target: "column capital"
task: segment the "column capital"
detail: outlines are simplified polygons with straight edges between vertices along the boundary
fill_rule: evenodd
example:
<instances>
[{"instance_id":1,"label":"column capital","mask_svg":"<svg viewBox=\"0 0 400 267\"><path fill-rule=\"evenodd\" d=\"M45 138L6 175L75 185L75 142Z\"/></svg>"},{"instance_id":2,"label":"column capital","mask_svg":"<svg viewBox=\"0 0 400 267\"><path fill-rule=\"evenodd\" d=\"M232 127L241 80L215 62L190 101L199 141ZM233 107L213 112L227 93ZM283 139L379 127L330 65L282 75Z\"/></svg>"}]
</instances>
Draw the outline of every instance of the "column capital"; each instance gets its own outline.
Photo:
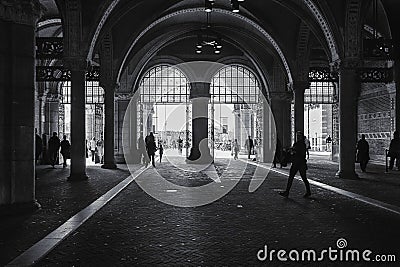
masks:
<instances>
[{"instance_id":1,"label":"column capital","mask_svg":"<svg viewBox=\"0 0 400 267\"><path fill-rule=\"evenodd\" d=\"M76 57L65 57L63 61L63 66L72 71L84 71L88 70L89 66L88 62L86 58Z\"/></svg>"},{"instance_id":2,"label":"column capital","mask_svg":"<svg viewBox=\"0 0 400 267\"><path fill-rule=\"evenodd\" d=\"M205 82L194 82L190 83L190 99L205 97L203 98L209 98L211 97L210 92L210 85L212 84Z\"/></svg>"},{"instance_id":3,"label":"column capital","mask_svg":"<svg viewBox=\"0 0 400 267\"><path fill-rule=\"evenodd\" d=\"M44 6L42 6L38 0L30 0L26 1L16 0L0 0L0 19L7 21L11 21L20 24L31 25L36 27L37 22L42 15L45 10Z\"/></svg>"},{"instance_id":4,"label":"column capital","mask_svg":"<svg viewBox=\"0 0 400 267\"><path fill-rule=\"evenodd\" d=\"M130 101L133 96L131 93L117 93L116 92L115 97L118 101Z\"/></svg>"},{"instance_id":5,"label":"column capital","mask_svg":"<svg viewBox=\"0 0 400 267\"><path fill-rule=\"evenodd\" d=\"M46 96L46 101L47 103L52 102L59 102L60 100L60 95L58 94L48 93Z\"/></svg>"},{"instance_id":6,"label":"column capital","mask_svg":"<svg viewBox=\"0 0 400 267\"><path fill-rule=\"evenodd\" d=\"M291 102L293 99L293 92L291 91L286 91L284 92L270 92L269 94L272 101L282 101Z\"/></svg>"}]
</instances>

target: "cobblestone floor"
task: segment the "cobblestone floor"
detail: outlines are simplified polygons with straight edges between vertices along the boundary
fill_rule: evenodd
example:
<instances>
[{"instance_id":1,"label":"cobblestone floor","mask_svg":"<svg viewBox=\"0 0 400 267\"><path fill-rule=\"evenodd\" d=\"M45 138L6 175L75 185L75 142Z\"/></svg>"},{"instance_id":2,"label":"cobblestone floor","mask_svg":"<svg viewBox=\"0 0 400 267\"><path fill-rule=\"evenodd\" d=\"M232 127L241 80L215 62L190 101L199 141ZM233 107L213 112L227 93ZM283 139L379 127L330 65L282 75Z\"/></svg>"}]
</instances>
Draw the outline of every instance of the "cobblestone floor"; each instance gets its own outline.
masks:
<instances>
[{"instance_id":1,"label":"cobblestone floor","mask_svg":"<svg viewBox=\"0 0 400 267\"><path fill-rule=\"evenodd\" d=\"M336 241L340 238L345 238L348 244L347 248L363 250L368 249L373 251L372 255L383 254L394 254L400 257L400 250L398 245L400 238L400 216L329 191L312 186L313 195L311 199L303 199L304 185L295 179L289 200L280 196L276 192L286 186L287 177L270 171L267 179L255 193L249 193L248 189L255 167L250 165L245 168L245 173L239 183L229 194L212 204L193 208L182 208L166 205L150 197L134 182L38 263L37 266L238 266L255 266L262 265L281 266L294 265L280 262L276 259L272 262L260 262L257 258L257 252L266 245L271 249L284 249L288 251L292 249L313 249L320 251L329 247L336 248ZM396 182L397 173L382 179L379 173L379 166L357 181L340 180L333 177L335 165L318 160L310 160L310 177L351 191L389 201L393 204L399 203L398 186ZM200 183L194 182L195 174L183 173L175 166L165 162L157 165L157 170L173 182L184 185L195 186L212 181L205 176L198 174ZM227 164L226 160L222 159L216 162L216 168L220 173ZM339 264L326 261L313 266L334 266ZM358 263L352 262L347 266L365 266L366 262ZM151 168L142 175L148 177L155 171ZM391 266L387 263L377 266ZM297 262L296 266L306 264ZM172 191L170 197L175 197Z\"/></svg>"},{"instance_id":2,"label":"cobblestone floor","mask_svg":"<svg viewBox=\"0 0 400 267\"><path fill-rule=\"evenodd\" d=\"M54 169L47 166L37 166L36 193L36 198L41 205L41 209L31 214L2 218L0 222L0 266L4 265L41 239L76 213L88 205L129 175L128 170L106 170L92 166L88 167L87 172L89 180L80 182L68 182L69 170L58 166Z\"/></svg>"}]
</instances>

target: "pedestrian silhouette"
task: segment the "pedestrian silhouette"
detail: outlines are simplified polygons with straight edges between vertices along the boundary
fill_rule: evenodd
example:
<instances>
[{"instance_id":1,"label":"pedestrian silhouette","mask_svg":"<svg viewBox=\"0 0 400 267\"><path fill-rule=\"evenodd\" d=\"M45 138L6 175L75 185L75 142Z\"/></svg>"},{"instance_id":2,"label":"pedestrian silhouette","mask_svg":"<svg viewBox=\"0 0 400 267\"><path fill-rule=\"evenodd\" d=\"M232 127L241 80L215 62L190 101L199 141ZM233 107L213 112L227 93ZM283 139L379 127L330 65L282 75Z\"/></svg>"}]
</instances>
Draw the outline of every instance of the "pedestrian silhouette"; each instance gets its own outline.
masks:
<instances>
[{"instance_id":1,"label":"pedestrian silhouette","mask_svg":"<svg viewBox=\"0 0 400 267\"><path fill-rule=\"evenodd\" d=\"M48 143L49 159L50 163L54 169L54 167L58 161L58 155L60 147L60 140L58 137L56 132L53 132L53 136L49 139Z\"/></svg>"},{"instance_id":2,"label":"pedestrian silhouette","mask_svg":"<svg viewBox=\"0 0 400 267\"><path fill-rule=\"evenodd\" d=\"M369 145L367 141L365 140L365 136L366 135L362 134L362 138L358 141L357 146L356 162L360 163L360 167L362 171L362 172L366 172L366 168L369 160L370 159L369 154Z\"/></svg>"},{"instance_id":3,"label":"pedestrian silhouette","mask_svg":"<svg viewBox=\"0 0 400 267\"><path fill-rule=\"evenodd\" d=\"M399 171L400 169L400 135L398 131L395 131L394 133L394 137L391 141L389 149L388 155L390 158L390 162L389 169L391 170L393 169L395 160L396 160L396 166Z\"/></svg>"},{"instance_id":4,"label":"pedestrian silhouette","mask_svg":"<svg viewBox=\"0 0 400 267\"><path fill-rule=\"evenodd\" d=\"M292 157L292 164L290 170L287 186L285 191L280 192L279 194L285 197L288 197L295 175L299 171L306 188L306 192L304 197L309 197L311 194L310 186L306 176L307 165L306 154L306 145L304 141L304 136L302 132L296 132L296 141L291 149Z\"/></svg>"},{"instance_id":5,"label":"pedestrian silhouette","mask_svg":"<svg viewBox=\"0 0 400 267\"><path fill-rule=\"evenodd\" d=\"M69 141L68 142L67 137L68 136L64 135L60 145L61 146L61 150L60 152L63 157L63 167L64 169L67 165L67 159L70 159L70 151L71 145Z\"/></svg>"},{"instance_id":6,"label":"pedestrian silhouette","mask_svg":"<svg viewBox=\"0 0 400 267\"><path fill-rule=\"evenodd\" d=\"M157 149L154 136L152 132L150 132L150 133L146 138L145 140L147 153L150 160L153 166L155 167L155 152Z\"/></svg>"},{"instance_id":7,"label":"pedestrian silhouette","mask_svg":"<svg viewBox=\"0 0 400 267\"><path fill-rule=\"evenodd\" d=\"M254 147L254 143L252 139L251 140L251 136L248 136L248 139L246 141L246 143L245 143L248 154L248 159L250 159L250 154L251 156Z\"/></svg>"},{"instance_id":8,"label":"pedestrian silhouette","mask_svg":"<svg viewBox=\"0 0 400 267\"><path fill-rule=\"evenodd\" d=\"M159 148L158 146L159 150L160 162L162 161L162 158L164 150L162 143L162 141L159 141Z\"/></svg>"}]
</instances>

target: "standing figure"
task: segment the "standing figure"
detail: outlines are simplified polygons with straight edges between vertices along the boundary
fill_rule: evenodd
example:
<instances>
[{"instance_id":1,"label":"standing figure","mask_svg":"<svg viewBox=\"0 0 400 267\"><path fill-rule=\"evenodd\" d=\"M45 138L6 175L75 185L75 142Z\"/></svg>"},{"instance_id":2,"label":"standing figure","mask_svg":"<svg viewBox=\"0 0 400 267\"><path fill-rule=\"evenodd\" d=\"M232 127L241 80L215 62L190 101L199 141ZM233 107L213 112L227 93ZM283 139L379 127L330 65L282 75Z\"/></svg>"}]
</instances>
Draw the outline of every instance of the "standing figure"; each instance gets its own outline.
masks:
<instances>
[{"instance_id":1,"label":"standing figure","mask_svg":"<svg viewBox=\"0 0 400 267\"><path fill-rule=\"evenodd\" d=\"M67 137L68 136L64 135L60 145L61 146L61 150L60 152L63 157L63 167L64 169L67 165L67 159L70 159L70 151L71 145L69 141L68 142Z\"/></svg>"},{"instance_id":2,"label":"standing figure","mask_svg":"<svg viewBox=\"0 0 400 267\"><path fill-rule=\"evenodd\" d=\"M238 155L239 151L240 150L239 145L237 141L237 139L235 139L233 145L232 150L233 148L234 158L236 160L238 159Z\"/></svg>"},{"instance_id":3,"label":"standing figure","mask_svg":"<svg viewBox=\"0 0 400 267\"><path fill-rule=\"evenodd\" d=\"M38 133L37 134L37 129L35 129L35 162L36 164L42 154L43 148L43 144L42 139Z\"/></svg>"},{"instance_id":4,"label":"standing figure","mask_svg":"<svg viewBox=\"0 0 400 267\"><path fill-rule=\"evenodd\" d=\"M248 152L248 159L250 159L250 156L254 147L254 143L252 139L251 140L251 136L248 136L248 140L247 138L245 145L246 145L246 148Z\"/></svg>"},{"instance_id":5,"label":"standing figure","mask_svg":"<svg viewBox=\"0 0 400 267\"><path fill-rule=\"evenodd\" d=\"M400 135L398 131L395 131L394 134L394 138L392 139L390 144L388 156L390 157L390 162L389 169L392 170L394 166L394 162L396 159L396 166L399 171L400 169Z\"/></svg>"},{"instance_id":6,"label":"standing figure","mask_svg":"<svg viewBox=\"0 0 400 267\"><path fill-rule=\"evenodd\" d=\"M309 159L309 149L311 149L311 145L309 139L304 136L304 140L306 147L306 148L307 159Z\"/></svg>"},{"instance_id":7,"label":"standing figure","mask_svg":"<svg viewBox=\"0 0 400 267\"><path fill-rule=\"evenodd\" d=\"M92 162L95 162L95 155L97 147L97 144L96 139L94 136L90 142L90 148L92 160Z\"/></svg>"},{"instance_id":8,"label":"standing figure","mask_svg":"<svg viewBox=\"0 0 400 267\"><path fill-rule=\"evenodd\" d=\"M58 137L56 132L53 132L53 136L49 139L48 144L48 148L50 164L51 164L53 168L56 164L58 160L58 155L60 147L60 140Z\"/></svg>"},{"instance_id":9,"label":"standing figure","mask_svg":"<svg viewBox=\"0 0 400 267\"><path fill-rule=\"evenodd\" d=\"M155 158L155 152L157 149L154 136L152 132L150 132L149 136L147 136L145 140L146 144L146 148L147 152L149 158L152 163L152 164L155 168L155 161L154 156Z\"/></svg>"},{"instance_id":10,"label":"standing figure","mask_svg":"<svg viewBox=\"0 0 400 267\"><path fill-rule=\"evenodd\" d=\"M295 175L299 171L306 188L306 192L304 197L309 197L311 194L310 186L306 176L307 165L306 162L306 146L304 140L304 136L302 132L297 132L296 137L297 141L296 141L291 149L292 157L292 164L290 170L287 186L286 190L279 193L281 196L288 197Z\"/></svg>"},{"instance_id":11,"label":"standing figure","mask_svg":"<svg viewBox=\"0 0 400 267\"><path fill-rule=\"evenodd\" d=\"M159 149L160 163L162 160L162 158L164 150L162 143L162 141L159 141Z\"/></svg>"},{"instance_id":12,"label":"standing figure","mask_svg":"<svg viewBox=\"0 0 400 267\"><path fill-rule=\"evenodd\" d=\"M104 155L104 142L102 138L101 139L97 141L97 152L99 159L99 161L102 165L104 161L103 157Z\"/></svg>"},{"instance_id":13,"label":"standing figure","mask_svg":"<svg viewBox=\"0 0 400 267\"><path fill-rule=\"evenodd\" d=\"M179 154L182 154L183 145L183 141L179 136L178 141L178 148Z\"/></svg>"},{"instance_id":14,"label":"standing figure","mask_svg":"<svg viewBox=\"0 0 400 267\"><path fill-rule=\"evenodd\" d=\"M145 142L143 138L143 134L141 133L140 132L140 136L138 140L138 147L139 159L140 163L144 163L146 166L146 168L149 162L149 159L146 150L146 146Z\"/></svg>"},{"instance_id":15,"label":"standing figure","mask_svg":"<svg viewBox=\"0 0 400 267\"><path fill-rule=\"evenodd\" d=\"M360 163L360 167L362 171L362 172L366 172L366 170L367 164L370 158L369 155L369 145L367 141L365 140L365 136L366 135L362 134L362 138L358 141L357 146L356 162L358 162Z\"/></svg>"},{"instance_id":16,"label":"standing figure","mask_svg":"<svg viewBox=\"0 0 400 267\"><path fill-rule=\"evenodd\" d=\"M332 139L330 135L328 135L328 137L326 139L326 151L330 151L330 144L332 143Z\"/></svg>"}]
</instances>

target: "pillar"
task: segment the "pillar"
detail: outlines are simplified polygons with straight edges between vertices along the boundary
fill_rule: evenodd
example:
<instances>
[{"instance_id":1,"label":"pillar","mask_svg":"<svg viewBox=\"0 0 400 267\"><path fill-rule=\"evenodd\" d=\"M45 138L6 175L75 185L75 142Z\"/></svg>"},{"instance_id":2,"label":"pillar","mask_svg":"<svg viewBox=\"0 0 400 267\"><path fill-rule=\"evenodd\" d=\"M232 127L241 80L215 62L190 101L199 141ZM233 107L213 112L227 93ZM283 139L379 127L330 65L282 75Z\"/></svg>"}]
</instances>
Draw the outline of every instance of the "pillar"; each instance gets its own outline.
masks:
<instances>
[{"instance_id":1,"label":"pillar","mask_svg":"<svg viewBox=\"0 0 400 267\"><path fill-rule=\"evenodd\" d=\"M72 181L88 179L86 172L86 117L86 98L85 79L87 64L86 59L76 58L65 59L66 66L71 70L71 162L70 175L68 180Z\"/></svg>"},{"instance_id":2,"label":"pillar","mask_svg":"<svg viewBox=\"0 0 400 267\"><path fill-rule=\"evenodd\" d=\"M270 107L267 101L264 98L263 103L263 120L262 143L262 162L266 163L270 163L273 161L275 148L276 146L276 130L275 125L273 121L273 117L271 113Z\"/></svg>"},{"instance_id":3,"label":"pillar","mask_svg":"<svg viewBox=\"0 0 400 267\"><path fill-rule=\"evenodd\" d=\"M291 142L291 103L293 98L293 94L290 90L285 92L270 92L271 100L271 108L274 116L276 128L277 136L281 142L283 147L289 147L292 145Z\"/></svg>"},{"instance_id":4,"label":"pillar","mask_svg":"<svg viewBox=\"0 0 400 267\"><path fill-rule=\"evenodd\" d=\"M395 129L400 132L400 56L396 56L395 63L394 62L395 70L395 79L396 87L395 106ZM400 47L396 48L399 49L400 49ZM400 51L398 52L399 54L400 52Z\"/></svg>"},{"instance_id":5,"label":"pillar","mask_svg":"<svg viewBox=\"0 0 400 267\"><path fill-rule=\"evenodd\" d=\"M307 81L294 81L293 84L295 103L295 132L300 131L304 134L304 96L305 90L309 88L309 82Z\"/></svg>"},{"instance_id":6,"label":"pillar","mask_svg":"<svg viewBox=\"0 0 400 267\"><path fill-rule=\"evenodd\" d=\"M128 98L123 95L119 95L117 96L118 98L116 104L116 110L115 119L117 127L117 135L116 133L117 144L118 150L116 155L115 156L116 163L122 164L125 163L125 159L123 153L123 146L122 142L123 130L123 124L125 115L128 108L129 102L129 98Z\"/></svg>"},{"instance_id":7,"label":"pillar","mask_svg":"<svg viewBox=\"0 0 400 267\"><path fill-rule=\"evenodd\" d=\"M41 6L37 0L25 1L16 0L12 1L0 1L0 67L1 71L0 80L0 177L0 215L29 211L40 207L35 198L34 129L35 91L35 30L37 21L41 13Z\"/></svg>"},{"instance_id":8,"label":"pillar","mask_svg":"<svg viewBox=\"0 0 400 267\"><path fill-rule=\"evenodd\" d=\"M48 136L52 136L53 131L58 133L59 126L58 128L59 114L59 100L55 97L49 97L46 99L45 110L45 132Z\"/></svg>"},{"instance_id":9,"label":"pillar","mask_svg":"<svg viewBox=\"0 0 400 267\"><path fill-rule=\"evenodd\" d=\"M104 139L104 163L101 168L108 169L116 169L117 167L115 162L114 151L114 119L115 113L114 115L115 107L115 89L113 85L108 85L104 87L105 91L105 116Z\"/></svg>"},{"instance_id":10,"label":"pillar","mask_svg":"<svg viewBox=\"0 0 400 267\"><path fill-rule=\"evenodd\" d=\"M336 175L341 178L350 179L359 178L355 171L355 161L357 137L357 102L361 84L360 83L357 67L359 61L350 59L345 59L340 63L339 78L339 153L339 171Z\"/></svg>"},{"instance_id":11,"label":"pillar","mask_svg":"<svg viewBox=\"0 0 400 267\"><path fill-rule=\"evenodd\" d=\"M208 145L207 139L208 137L208 105L210 98L210 83L200 82L195 82L190 84L191 88L190 94L190 98L192 103L192 146L190 154L188 158L189 163L205 164L209 164L213 161Z\"/></svg>"}]
</instances>

